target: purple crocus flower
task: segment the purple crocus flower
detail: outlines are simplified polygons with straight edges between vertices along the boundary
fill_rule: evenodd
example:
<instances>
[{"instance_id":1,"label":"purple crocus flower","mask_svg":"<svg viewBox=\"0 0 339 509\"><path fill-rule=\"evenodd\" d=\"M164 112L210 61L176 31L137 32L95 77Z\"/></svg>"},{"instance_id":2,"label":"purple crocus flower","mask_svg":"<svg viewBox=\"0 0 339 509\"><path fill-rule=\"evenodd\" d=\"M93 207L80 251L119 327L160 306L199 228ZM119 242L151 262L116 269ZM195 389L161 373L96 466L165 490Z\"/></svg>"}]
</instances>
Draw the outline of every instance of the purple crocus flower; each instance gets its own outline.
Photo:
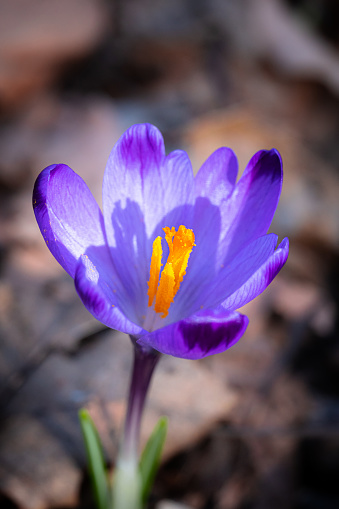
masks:
<instances>
[{"instance_id":1,"label":"purple crocus flower","mask_svg":"<svg viewBox=\"0 0 339 509\"><path fill-rule=\"evenodd\" d=\"M175 151L166 156L163 139L158 129L149 124L133 125L119 140L109 156L103 183L103 214L83 180L65 164L53 164L42 171L35 184L33 202L36 218L47 245L53 255L74 280L76 289L83 303L93 316L109 327L130 334L136 343L162 353L189 359L197 359L226 350L237 342L247 328L248 318L236 310L256 297L267 287L285 263L288 255L288 238L284 239L276 249L277 235L267 233L279 199L282 183L282 165L280 155L275 149L259 151L254 155L237 184L237 160L231 148L220 148L209 157L194 178L190 161L185 151Z\"/></svg>"}]
</instances>

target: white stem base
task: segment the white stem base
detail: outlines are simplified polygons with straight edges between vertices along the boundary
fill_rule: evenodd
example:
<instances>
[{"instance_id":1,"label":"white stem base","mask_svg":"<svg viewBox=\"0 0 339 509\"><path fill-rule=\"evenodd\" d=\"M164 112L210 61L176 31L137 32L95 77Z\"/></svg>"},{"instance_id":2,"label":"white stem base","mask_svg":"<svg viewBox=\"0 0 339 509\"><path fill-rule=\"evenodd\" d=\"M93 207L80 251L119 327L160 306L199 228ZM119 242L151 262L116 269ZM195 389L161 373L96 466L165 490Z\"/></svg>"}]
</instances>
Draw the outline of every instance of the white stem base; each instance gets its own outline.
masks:
<instances>
[{"instance_id":1,"label":"white stem base","mask_svg":"<svg viewBox=\"0 0 339 509\"><path fill-rule=\"evenodd\" d=\"M122 462L117 465L114 476L113 489L113 509L142 509L141 492L141 479L138 465L133 462Z\"/></svg>"}]
</instances>

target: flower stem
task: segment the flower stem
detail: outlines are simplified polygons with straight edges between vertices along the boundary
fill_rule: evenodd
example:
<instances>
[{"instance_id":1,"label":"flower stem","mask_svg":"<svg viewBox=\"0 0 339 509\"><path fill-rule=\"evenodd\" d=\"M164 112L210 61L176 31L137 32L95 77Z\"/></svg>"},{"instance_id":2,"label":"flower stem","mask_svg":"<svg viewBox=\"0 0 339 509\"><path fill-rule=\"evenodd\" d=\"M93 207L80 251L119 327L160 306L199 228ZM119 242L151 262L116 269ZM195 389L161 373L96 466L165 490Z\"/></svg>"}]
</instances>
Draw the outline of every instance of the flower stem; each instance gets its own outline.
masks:
<instances>
[{"instance_id":1,"label":"flower stem","mask_svg":"<svg viewBox=\"0 0 339 509\"><path fill-rule=\"evenodd\" d=\"M147 393L153 372L159 359L159 353L152 349L146 349L136 344L134 338L131 338L134 344L134 361L132 375L130 385L128 403L124 431L123 440L119 457L120 460L126 462L137 462L140 433L140 428L142 415Z\"/></svg>"},{"instance_id":2,"label":"flower stem","mask_svg":"<svg viewBox=\"0 0 339 509\"><path fill-rule=\"evenodd\" d=\"M134 347L134 361L129 393L128 402L123 437L118 457L114 476L113 493L113 509L141 509L142 505L142 482L139 467L138 449L139 445L141 419L147 393L153 372L159 358L159 353L152 349L147 349L138 345L133 337L131 337Z\"/></svg>"}]
</instances>

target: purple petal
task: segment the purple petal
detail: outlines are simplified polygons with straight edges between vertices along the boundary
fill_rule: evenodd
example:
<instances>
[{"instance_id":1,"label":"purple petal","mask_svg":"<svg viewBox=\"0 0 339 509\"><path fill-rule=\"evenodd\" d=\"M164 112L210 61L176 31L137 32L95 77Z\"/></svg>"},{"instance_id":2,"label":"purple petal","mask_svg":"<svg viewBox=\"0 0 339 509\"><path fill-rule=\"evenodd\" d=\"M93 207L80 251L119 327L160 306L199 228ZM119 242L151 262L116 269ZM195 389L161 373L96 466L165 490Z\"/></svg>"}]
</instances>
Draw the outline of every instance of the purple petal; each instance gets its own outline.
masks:
<instances>
[{"instance_id":1,"label":"purple petal","mask_svg":"<svg viewBox=\"0 0 339 509\"><path fill-rule=\"evenodd\" d=\"M183 310L185 315L185 309L192 309L192 303L196 301L196 295L200 293L205 285L215 276L218 243L222 229L220 209L220 205L227 200L233 191L237 175L238 167L237 158L231 149L223 147L214 152L201 167L195 178L196 199L194 209L193 230L195 234L196 245L190 257L188 270L181 288L174 305L172 305L172 312L176 314L176 308Z\"/></svg>"},{"instance_id":2,"label":"purple petal","mask_svg":"<svg viewBox=\"0 0 339 509\"><path fill-rule=\"evenodd\" d=\"M182 358L191 359L198 359L225 351L236 343L244 333L248 324L248 318L236 312L230 312L219 309L218 311L214 310L203 311L196 315L153 332L140 338L137 343L147 345L162 353Z\"/></svg>"},{"instance_id":3,"label":"purple petal","mask_svg":"<svg viewBox=\"0 0 339 509\"><path fill-rule=\"evenodd\" d=\"M69 274L74 277L77 259L86 251L89 246L100 246L105 245L105 238L103 228L103 220L101 211L93 196L84 181L70 168L64 164L50 165L41 172L36 181L33 193L33 205L36 219L47 246L56 259Z\"/></svg>"},{"instance_id":4,"label":"purple petal","mask_svg":"<svg viewBox=\"0 0 339 509\"><path fill-rule=\"evenodd\" d=\"M179 290L169 311L168 320L170 322L178 321L185 316L189 316L195 313L200 306L201 302L196 307L197 298L205 293L205 289L215 277L216 272L215 265L216 247L218 243L220 232L220 214L219 207L213 204L206 198L198 197L195 204L194 213L193 230L195 234L195 245L189 258L187 269Z\"/></svg>"},{"instance_id":5,"label":"purple petal","mask_svg":"<svg viewBox=\"0 0 339 509\"><path fill-rule=\"evenodd\" d=\"M103 199L105 226L113 262L125 290L130 295L130 300L139 303L139 316L147 312L147 295L152 244L157 235L164 235L162 228L166 226L173 227L184 223L188 228L193 216L193 206L194 182L192 168L187 155L181 151L172 152L166 158L163 139L159 131L149 124L132 126L120 139L111 152L106 169L103 186Z\"/></svg>"},{"instance_id":6,"label":"purple petal","mask_svg":"<svg viewBox=\"0 0 339 509\"><path fill-rule=\"evenodd\" d=\"M233 191L238 171L238 164L237 159L233 151L228 148L222 147L217 150L207 159L198 172L195 178L196 196L207 197L213 204L218 206L230 196Z\"/></svg>"},{"instance_id":7,"label":"purple petal","mask_svg":"<svg viewBox=\"0 0 339 509\"><path fill-rule=\"evenodd\" d=\"M79 260L76 268L75 279L75 285L77 292L86 308L95 318L109 327L133 335L142 333L143 329L128 319L121 308L127 302L120 302L121 294L110 278L110 272L104 260L104 256L102 256L103 262L97 266L91 260L88 255L82 255ZM96 259L100 259L99 255Z\"/></svg>"},{"instance_id":8,"label":"purple petal","mask_svg":"<svg viewBox=\"0 0 339 509\"><path fill-rule=\"evenodd\" d=\"M222 267L220 271L210 283L208 290L205 295L203 304L207 309L216 307L240 288L265 264L274 252L277 242L277 235L273 234L269 234L255 240L241 251L237 255L229 264Z\"/></svg>"},{"instance_id":9,"label":"purple petal","mask_svg":"<svg viewBox=\"0 0 339 509\"><path fill-rule=\"evenodd\" d=\"M137 205L133 202L128 201L124 210L120 205L116 206L112 219L112 224L114 231L114 240L115 244L110 246L111 257L117 274L118 274L122 287L130 302L139 307L138 312L139 317L147 313L147 295L151 255L150 247L148 246L142 214Z\"/></svg>"},{"instance_id":10,"label":"purple petal","mask_svg":"<svg viewBox=\"0 0 339 509\"><path fill-rule=\"evenodd\" d=\"M287 238L285 238L274 252L258 270L237 290L222 303L222 307L231 311L238 309L252 300L266 289L284 265L288 257L289 249L289 242Z\"/></svg>"},{"instance_id":11,"label":"purple petal","mask_svg":"<svg viewBox=\"0 0 339 509\"><path fill-rule=\"evenodd\" d=\"M110 154L105 173L103 187L103 204L106 229L109 242L112 246L116 245L115 234L112 224L112 216L117 208L124 211L128 204L133 204L131 209L136 211L136 222L143 218L146 237L157 236L156 228L160 229L168 224L157 225L160 220L176 209L178 213L171 216L173 226L185 216L184 207L193 202L194 179L190 161L186 153L182 151L171 152L166 158L163 138L157 128L149 124L137 124L127 130L117 143Z\"/></svg>"},{"instance_id":12,"label":"purple petal","mask_svg":"<svg viewBox=\"0 0 339 509\"><path fill-rule=\"evenodd\" d=\"M222 224L218 261L227 263L247 244L266 233L270 225L279 200L282 183L282 164L280 156L276 149L268 151L260 151L253 156L236 186L230 199L221 204Z\"/></svg>"}]
</instances>

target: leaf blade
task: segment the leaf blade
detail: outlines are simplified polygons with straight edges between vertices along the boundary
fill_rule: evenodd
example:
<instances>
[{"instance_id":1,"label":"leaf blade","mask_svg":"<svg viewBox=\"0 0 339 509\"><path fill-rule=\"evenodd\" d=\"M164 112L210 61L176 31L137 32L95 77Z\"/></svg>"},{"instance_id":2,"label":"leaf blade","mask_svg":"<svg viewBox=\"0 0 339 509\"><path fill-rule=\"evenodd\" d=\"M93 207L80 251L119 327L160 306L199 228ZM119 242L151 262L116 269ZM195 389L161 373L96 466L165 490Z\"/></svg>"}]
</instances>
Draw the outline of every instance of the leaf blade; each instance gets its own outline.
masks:
<instances>
[{"instance_id":1,"label":"leaf blade","mask_svg":"<svg viewBox=\"0 0 339 509\"><path fill-rule=\"evenodd\" d=\"M85 444L89 471L95 500L98 509L110 509L109 502L109 488L103 453L102 445L96 428L87 410L83 408L79 412L79 418Z\"/></svg>"},{"instance_id":2,"label":"leaf blade","mask_svg":"<svg viewBox=\"0 0 339 509\"><path fill-rule=\"evenodd\" d=\"M159 466L162 451L166 437L168 425L168 421L167 417L161 417L158 421L150 437L147 442L140 459L139 466L142 482L142 499L144 505L146 502Z\"/></svg>"}]
</instances>

